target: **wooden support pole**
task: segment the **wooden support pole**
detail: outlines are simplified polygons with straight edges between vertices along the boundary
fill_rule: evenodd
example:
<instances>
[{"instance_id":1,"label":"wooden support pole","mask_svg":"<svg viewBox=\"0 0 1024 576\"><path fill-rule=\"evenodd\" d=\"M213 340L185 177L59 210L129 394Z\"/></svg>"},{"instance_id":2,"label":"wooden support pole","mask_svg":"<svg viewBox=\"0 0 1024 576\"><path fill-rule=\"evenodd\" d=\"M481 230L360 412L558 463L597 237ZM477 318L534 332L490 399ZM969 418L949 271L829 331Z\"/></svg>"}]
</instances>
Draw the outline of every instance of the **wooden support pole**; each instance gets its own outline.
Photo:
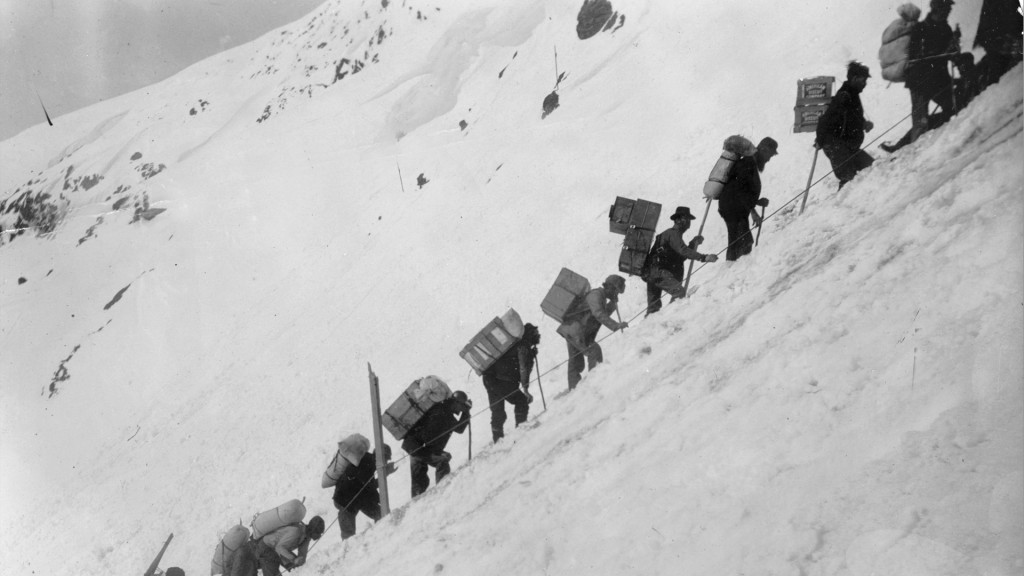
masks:
<instances>
[{"instance_id":1,"label":"wooden support pole","mask_svg":"<svg viewBox=\"0 0 1024 576\"><path fill-rule=\"evenodd\" d=\"M682 293L682 297L686 297L693 270L694 260L691 259ZM706 209L697 235L701 236L709 213L712 200L711 198L706 198Z\"/></svg>"},{"instance_id":2,"label":"wooden support pole","mask_svg":"<svg viewBox=\"0 0 1024 576\"><path fill-rule=\"evenodd\" d=\"M149 567L144 574L144 576L154 576L161 560L169 544L173 537L173 533L171 533L163 545L160 551L156 557L152 562Z\"/></svg>"},{"instance_id":3,"label":"wooden support pole","mask_svg":"<svg viewBox=\"0 0 1024 576\"><path fill-rule=\"evenodd\" d=\"M381 510L381 517L387 516L390 512L387 479L387 469L388 465L384 449L384 442L381 418L379 379L373 371L372 366L368 363L369 378L371 397L377 471Z\"/></svg>"},{"instance_id":4,"label":"wooden support pole","mask_svg":"<svg viewBox=\"0 0 1024 576\"><path fill-rule=\"evenodd\" d=\"M805 189L801 203L800 214L804 212L809 191L815 170L816 166L816 161L820 150L816 144L815 147L815 151L810 172Z\"/></svg>"}]
</instances>

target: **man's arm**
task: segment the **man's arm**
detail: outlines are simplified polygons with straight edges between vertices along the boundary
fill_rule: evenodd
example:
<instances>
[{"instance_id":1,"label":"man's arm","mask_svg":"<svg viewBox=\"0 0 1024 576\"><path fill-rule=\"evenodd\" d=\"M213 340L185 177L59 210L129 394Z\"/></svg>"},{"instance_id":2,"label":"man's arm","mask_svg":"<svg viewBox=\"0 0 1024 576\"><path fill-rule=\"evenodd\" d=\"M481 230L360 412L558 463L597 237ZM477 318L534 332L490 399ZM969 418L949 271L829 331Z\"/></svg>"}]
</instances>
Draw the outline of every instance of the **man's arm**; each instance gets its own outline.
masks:
<instances>
[{"instance_id":1,"label":"man's arm","mask_svg":"<svg viewBox=\"0 0 1024 576\"><path fill-rule=\"evenodd\" d=\"M585 299L589 310L594 317L604 326L613 331L617 331L620 327L619 323L612 319L605 309L604 302L604 297L602 293L602 289L596 289L591 291L587 294Z\"/></svg>"}]
</instances>

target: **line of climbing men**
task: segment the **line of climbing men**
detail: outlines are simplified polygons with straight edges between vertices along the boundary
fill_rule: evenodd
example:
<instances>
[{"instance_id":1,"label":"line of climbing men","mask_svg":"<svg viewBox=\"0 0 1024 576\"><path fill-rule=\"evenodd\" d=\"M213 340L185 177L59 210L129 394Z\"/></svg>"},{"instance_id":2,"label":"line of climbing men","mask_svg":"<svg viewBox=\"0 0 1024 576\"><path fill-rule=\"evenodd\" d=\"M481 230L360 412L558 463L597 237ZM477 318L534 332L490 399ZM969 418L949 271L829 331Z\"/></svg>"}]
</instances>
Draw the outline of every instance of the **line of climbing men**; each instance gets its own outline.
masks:
<instances>
[{"instance_id":1,"label":"line of climbing men","mask_svg":"<svg viewBox=\"0 0 1024 576\"><path fill-rule=\"evenodd\" d=\"M972 55L961 53L959 29L955 32L947 24L954 0L930 0L930 13L919 23L921 10L909 3L896 9L900 17L885 30L880 58L885 80L904 82L911 95L912 127L899 141L879 146L892 153L949 120L975 96L1021 61L1020 17L1006 0L985 0L975 46L985 47L985 57L975 66ZM770 160L780 152L778 142L767 136L756 145L739 135L726 139L723 149L735 155L717 200L728 238L725 260L734 261L751 252L755 242L751 224L760 228L768 199L763 197L760 175ZM339 442L338 452L325 474L324 488L331 488L342 540L355 536L358 514L377 522L383 513L377 483L379 470L390 476L397 468L390 446L383 444L382 462L365 437L355 434ZM846 79L818 121L815 144L830 161L841 188L875 160L861 146L874 124L865 118L860 96L872 74L866 65L852 60L846 68ZM463 434L470 423L473 403L465 392L445 389L444 393L403 433L402 447L409 457L411 496L417 498L431 486L429 470L433 467L436 484L450 474L452 455L445 450L453 433ZM585 370L592 370L604 360L597 336L602 326L615 333L629 326L618 317L618 300L626 288L626 279L612 273L597 287L587 290L567 311L556 331L566 340L568 390L576 389ZM715 263L719 256L698 251L704 240L700 233L687 242L684 238L696 217L687 206L678 206L670 217L673 225L656 236L639 274L647 289L646 316L660 311L665 293L673 301L686 296L686 262ZM536 325L525 323L520 337L480 374L488 397L492 442L501 441L507 420L506 403L512 406L515 427L526 422L534 399L530 391L531 374L536 366L540 333ZM226 554L221 549L221 572L216 557L212 574L255 576L258 567L265 576L279 576L282 567L288 570L304 565L311 542L320 539L325 529L323 517L314 516L307 522L291 522L247 539ZM946 68L951 62L962 76L956 81ZM928 113L930 103L938 105L935 113Z\"/></svg>"}]
</instances>

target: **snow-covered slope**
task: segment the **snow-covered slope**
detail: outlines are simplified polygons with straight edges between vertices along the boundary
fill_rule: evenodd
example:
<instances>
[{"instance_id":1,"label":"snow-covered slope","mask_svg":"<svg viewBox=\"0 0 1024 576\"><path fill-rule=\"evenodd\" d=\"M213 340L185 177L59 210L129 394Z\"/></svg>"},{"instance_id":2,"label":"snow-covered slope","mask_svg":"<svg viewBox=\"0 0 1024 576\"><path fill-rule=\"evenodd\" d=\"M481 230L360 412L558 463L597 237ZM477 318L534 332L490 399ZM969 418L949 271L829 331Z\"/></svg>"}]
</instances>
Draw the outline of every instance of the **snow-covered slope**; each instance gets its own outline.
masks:
<instances>
[{"instance_id":1,"label":"snow-covered slope","mask_svg":"<svg viewBox=\"0 0 1024 576\"><path fill-rule=\"evenodd\" d=\"M456 472L417 502L408 502L407 462L392 479L393 516L343 545L334 526L315 548L303 573L575 574L580 573L1018 574L1022 569L1024 253L1021 183L1021 68L1014 70L949 125L876 165L838 193L830 177L812 189L807 213L786 206L767 223L756 253L736 263L704 265L694 274L695 295L604 341L606 363L565 396L564 345L538 304L562 265L598 281L616 268L620 238L607 232L606 213L616 194L702 209L701 188L725 135L774 136L782 146L762 177L774 211L802 190L811 161L811 135L790 133L795 79L824 74L840 76L849 57L871 63L896 2L755 4L615 2L616 24L583 41L575 33L581 2L473 2L458 7L406 0L350 5L332 0L304 19L148 88L72 114L0 144L4 238L0 284L0 511L0 563L24 574L125 574L142 572L170 531L176 534L163 563L203 574L220 531L295 496L331 521L334 508L318 480L340 434L369 433L368 362L380 377L386 403L415 378L432 373L469 392L478 406L473 462L466 466L466 438L455 438ZM488 446L484 389L456 353L477 330L511 305L542 329L541 364L549 408L497 446ZM871 81L863 101L881 131L910 111L906 91ZM44 194L52 212L32 212L47 234L10 234L28 198ZM628 319L644 309L644 286L631 278L621 308ZM705 250L724 249L725 228L713 213L705 229ZM561 107L542 120L541 103L556 80L556 49ZM955 6L969 39L978 2Z\"/></svg>"}]
</instances>

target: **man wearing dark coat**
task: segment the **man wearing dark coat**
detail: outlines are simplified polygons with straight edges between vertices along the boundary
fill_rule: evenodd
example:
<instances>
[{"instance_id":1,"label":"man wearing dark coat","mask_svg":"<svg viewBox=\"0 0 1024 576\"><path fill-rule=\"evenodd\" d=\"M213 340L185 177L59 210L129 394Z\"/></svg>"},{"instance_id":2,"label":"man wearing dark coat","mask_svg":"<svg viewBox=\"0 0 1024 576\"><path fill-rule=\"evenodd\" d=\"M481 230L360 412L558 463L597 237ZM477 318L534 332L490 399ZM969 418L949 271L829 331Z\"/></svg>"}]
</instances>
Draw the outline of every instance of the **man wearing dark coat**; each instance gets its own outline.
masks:
<instances>
[{"instance_id":1,"label":"man wearing dark coat","mask_svg":"<svg viewBox=\"0 0 1024 576\"><path fill-rule=\"evenodd\" d=\"M764 207L768 205L768 198L761 198L761 185L760 176L769 160L778 153L778 144L774 139L767 137L761 140L753 154L741 157L733 165L719 198L719 213L725 222L728 234L727 261L734 261L752 251L754 241L748 218L753 220L757 227L761 224L756 208L760 206Z\"/></svg>"},{"instance_id":2,"label":"man wearing dark coat","mask_svg":"<svg viewBox=\"0 0 1024 576\"><path fill-rule=\"evenodd\" d=\"M495 443L504 436L504 424L507 419L505 402L514 405L515 423L517 427L528 419L529 405L533 399L529 392L530 374L535 362L540 335L537 327L528 323L525 325L522 339L505 352L493 365L483 372L482 377L487 394L491 412L492 439Z\"/></svg>"},{"instance_id":3,"label":"man wearing dark coat","mask_svg":"<svg viewBox=\"0 0 1024 576\"><path fill-rule=\"evenodd\" d=\"M911 130L910 142L914 141L929 129L929 104L933 101L942 108L942 114L931 123L937 125L946 121L957 112L954 108L952 79L948 70L948 62L959 54L959 39L947 22L954 0L931 0L929 13L912 31L908 54L908 67L906 73L906 88L910 90L911 96L913 126Z\"/></svg>"},{"instance_id":4,"label":"man wearing dark coat","mask_svg":"<svg viewBox=\"0 0 1024 576\"><path fill-rule=\"evenodd\" d=\"M451 470L450 466L451 454L444 451L452 433L463 433L469 424L472 403L464 392L456 391L452 396L432 406L409 431L403 441L402 447L410 456L411 488L412 497L416 497L426 491L430 484L428 472L431 465L435 468L435 481L440 482Z\"/></svg>"},{"instance_id":5,"label":"man wearing dark coat","mask_svg":"<svg viewBox=\"0 0 1024 576\"><path fill-rule=\"evenodd\" d=\"M840 188L855 177L859 171L870 166L875 161L870 155L861 149L865 136L873 127L873 123L865 119L860 94L866 86L870 73L866 66L856 61L851 61L847 68L847 79L832 99L826 111L819 119L816 136L816 145L823 150L830 161L834 172L840 183Z\"/></svg>"},{"instance_id":6,"label":"man wearing dark coat","mask_svg":"<svg viewBox=\"0 0 1024 576\"><path fill-rule=\"evenodd\" d=\"M657 236L648 255L649 272L643 277L647 284L647 315L660 311L662 304L661 300L663 292L668 292L673 300L684 297L683 288L683 281L685 277L685 261L689 259L704 262L717 262L717 254L701 254L696 249L703 241L702 236L695 236L688 245L681 236L689 229L691 223L695 218L687 207L679 206L670 218L674 225Z\"/></svg>"},{"instance_id":7,"label":"man wearing dark coat","mask_svg":"<svg viewBox=\"0 0 1024 576\"><path fill-rule=\"evenodd\" d=\"M342 540L346 539L356 534L356 515L361 512L374 521L378 521L381 517L380 496L376 479L377 464L375 452L366 452L356 466L347 465L336 483L332 500L339 511L338 517ZM387 462L386 471L388 475L395 471L395 464L391 463L391 448L385 444L384 449L385 462Z\"/></svg>"}]
</instances>

